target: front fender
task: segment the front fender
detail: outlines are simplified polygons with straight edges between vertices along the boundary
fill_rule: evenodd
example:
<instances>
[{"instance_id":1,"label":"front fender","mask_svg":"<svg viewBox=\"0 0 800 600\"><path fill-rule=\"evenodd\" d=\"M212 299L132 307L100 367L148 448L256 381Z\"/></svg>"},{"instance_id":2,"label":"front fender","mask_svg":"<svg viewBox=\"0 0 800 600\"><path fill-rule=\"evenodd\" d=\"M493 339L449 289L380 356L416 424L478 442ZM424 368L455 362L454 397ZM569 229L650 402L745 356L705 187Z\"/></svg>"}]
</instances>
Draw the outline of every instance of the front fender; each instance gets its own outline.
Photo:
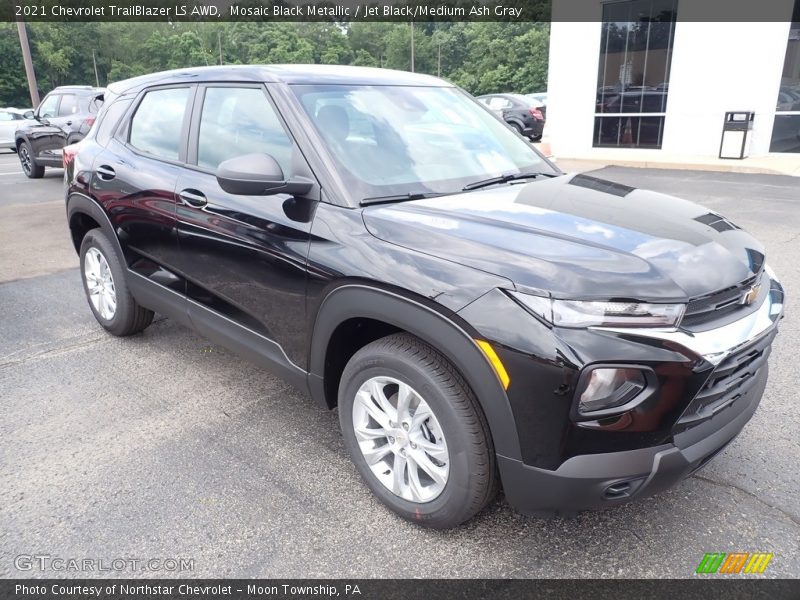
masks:
<instances>
[{"instance_id":1,"label":"front fender","mask_svg":"<svg viewBox=\"0 0 800 600\"><path fill-rule=\"evenodd\" d=\"M310 357L309 387L316 398L324 397L323 380L328 342L339 325L351 318L367 318L381 321L411 333L440 351L460 372L475 394L487 419L494 442L496 453L509 457L520 458L520 447L517 431L508 398L496 374L469 331L470 327L458 317L449 318L429 305L396 293L362 284L347 284L333 290L323 301L318 311L313 330Z\"/></svg>"}]
</instances>

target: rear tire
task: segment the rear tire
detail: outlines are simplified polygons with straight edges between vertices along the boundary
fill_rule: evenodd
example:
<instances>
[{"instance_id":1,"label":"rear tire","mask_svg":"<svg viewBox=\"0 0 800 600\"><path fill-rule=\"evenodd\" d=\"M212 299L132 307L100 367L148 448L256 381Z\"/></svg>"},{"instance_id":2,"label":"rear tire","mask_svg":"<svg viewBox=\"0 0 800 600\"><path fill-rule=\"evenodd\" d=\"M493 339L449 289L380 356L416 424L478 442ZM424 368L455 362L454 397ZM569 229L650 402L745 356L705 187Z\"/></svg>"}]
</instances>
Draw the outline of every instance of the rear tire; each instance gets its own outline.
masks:
<instances>
[{"instance_id":1,"label":"rear tire","mask_svg":"<svg viewBox=\"0 0 800 600\"><path fill-rule=\"evenodd\" d=\"M36 163L30 145L26 142L22 142L18 150L18 153L22 169L25 174L28 178L34 179L43 178L45 167Z\"/></svg>"},{"instance_id":2,"label":"rear tire","mask_svg":"<svg viewBox=\"0 0 800 600\"><path fill-rule=\"evenodd\" d=\"M117 336L127 336L143 331L153 321L154 313L138 304L128 290L125 278L125 271L112 244L100 229L92 229L83 238L80 250L80 266L84 290L91 309L98 322L110 333Z\"/></svg>"},{"instance_id":3,"label":"rear tire","mask_svg":"<svg viewBox=\"0 0 800 600\"><path fill-rule=\"evenodd\" d=\"M493 444L485 417L471 389L449 361L433 347L413 336L404 333L389 336L368 344L352 357L345 368L339 386L339 416L345 443L356 467L374 494L399 516L423 526L442 529L454 527L473 517L495 497L498 485ZM401 396L409 399L403 404Z\"/></svg>"},{"instance_id":4,"label":"rear tire","mask_svg":"<svg viewBox=\"0 0 800 600\"><path fill-rule=\"evenodd\" d=\"M521 126L515 122L513 122L509 124L519 135L523 135L523 130L522 126Z\"/></svg>"}]
</instances>

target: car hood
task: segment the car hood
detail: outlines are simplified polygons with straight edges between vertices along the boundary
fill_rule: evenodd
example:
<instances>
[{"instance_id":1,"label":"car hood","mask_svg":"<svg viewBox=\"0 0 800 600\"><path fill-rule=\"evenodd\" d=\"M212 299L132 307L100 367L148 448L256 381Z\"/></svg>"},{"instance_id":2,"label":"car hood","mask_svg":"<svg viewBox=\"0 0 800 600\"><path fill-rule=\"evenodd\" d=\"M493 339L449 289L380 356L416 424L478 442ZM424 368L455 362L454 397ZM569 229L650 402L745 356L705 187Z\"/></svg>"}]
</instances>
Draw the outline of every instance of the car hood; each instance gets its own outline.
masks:
<instances>
[{"instance_id":1,"label":"car hood","mask_svg":"<svg viewBox=\"0 0 800 600\"><path fill-rule=\"evenodd\" d=\"M363 214L367 230L379 239L508 278L521 291L552 293L556 297L579 299L607 298L659 301L686 300L735 285L759 272L764 262L764 249L753 237L724 218L696 204L664 194L633 188L581 174L569 175L436 198L365 208Z\"/></svg>"}]
</instances>

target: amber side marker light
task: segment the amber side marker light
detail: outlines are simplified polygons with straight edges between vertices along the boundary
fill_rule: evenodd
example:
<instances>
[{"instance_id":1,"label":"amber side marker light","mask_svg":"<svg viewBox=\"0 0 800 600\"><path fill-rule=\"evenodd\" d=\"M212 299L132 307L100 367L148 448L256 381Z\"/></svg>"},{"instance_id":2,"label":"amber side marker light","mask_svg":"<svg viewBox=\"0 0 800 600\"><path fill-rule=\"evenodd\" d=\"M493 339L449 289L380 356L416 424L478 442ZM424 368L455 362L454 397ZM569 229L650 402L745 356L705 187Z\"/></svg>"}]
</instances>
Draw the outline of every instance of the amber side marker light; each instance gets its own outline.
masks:
<instances>
[{"instance_id":1,"label":"amber side marker light","mask_svg":"<svg viewBox=\"0 0 800 600\"><path fill-rule=\"evenodd\" d=\"M478 345L492 366L503 386L506 391L510 384L510 378L504 366L492 346L487 341L475 339L475 341Z\"/></svg>"}]
</instances>

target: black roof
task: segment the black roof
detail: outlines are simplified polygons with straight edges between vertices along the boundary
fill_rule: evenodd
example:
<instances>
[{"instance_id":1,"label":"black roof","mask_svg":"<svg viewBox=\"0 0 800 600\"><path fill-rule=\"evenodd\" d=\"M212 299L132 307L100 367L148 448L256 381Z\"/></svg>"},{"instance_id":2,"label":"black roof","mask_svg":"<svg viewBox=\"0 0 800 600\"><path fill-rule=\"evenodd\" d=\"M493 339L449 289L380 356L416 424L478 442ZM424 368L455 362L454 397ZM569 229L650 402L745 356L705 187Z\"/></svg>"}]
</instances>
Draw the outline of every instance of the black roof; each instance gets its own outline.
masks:
<instances>
[{"instance_id":1,"label":"black roof","mask_svg":"<svg viewBox=\"0 0 800 600\"><path fill-rule=\"evenodd\" d=\"M218 81L279 82L291 84L389 85L406 85L436 87L453 85L445 81L428 75L379 68L332 65L301 65L235 65L200 67L173 70L145 75L110 84L107 89L116 94L121 94L150 85L177 83L190 81L201 82Z\"/></svg>"}]
</instances>

